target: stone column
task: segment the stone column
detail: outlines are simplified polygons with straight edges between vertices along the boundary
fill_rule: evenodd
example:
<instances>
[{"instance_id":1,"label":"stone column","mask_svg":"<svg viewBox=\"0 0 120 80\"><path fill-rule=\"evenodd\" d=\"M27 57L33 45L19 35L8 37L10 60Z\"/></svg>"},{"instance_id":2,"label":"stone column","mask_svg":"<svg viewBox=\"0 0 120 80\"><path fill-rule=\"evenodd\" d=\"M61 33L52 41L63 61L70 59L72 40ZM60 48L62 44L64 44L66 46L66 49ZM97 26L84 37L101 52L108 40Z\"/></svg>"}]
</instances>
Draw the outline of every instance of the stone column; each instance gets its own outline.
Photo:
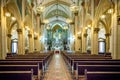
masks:
<instances>
[{"instance_id":1,"label":"stone column","mask_svg":"<svg viewBox=\"0 0 120 80\"><path fill-rule=\"evenodd\" d=\"M12 48L11 43L11 39L12 35L11 34L7 34L7 44L8 48L6 49L8 49L8 53L11 53L11 46Z\"/></svg>"},{"instance_id":2,"label":"stone column","mask_svg":"<svg viewBox=\"0 0 120 80\"><path fill-rule=\"evenodd\" d=\"M119 38L118 33L120 36L120 25L117 20L117 12L118 14L117 9L118 0L113 1L115 2L114 11L113 15L112 13L111 27L111 37L110 50L111 54L113 59L120 59L120 53L119 55L120 51L119 47L120 47L119 45L118 47L119 44L117 43L120 43L120 39L118 41L118 37L119 39L120 37Z\"/></svg>"},{"instance_id":3,"label":"stone column","mask_svg":"<svg viewBox=\"0 0 120 80\"><path fill-rule=\"evenodd\" d=\"M79 51L82 52L82 40L81 36L78 36L79 42L80 43L79 47Z\"/></svg>"},{"instance_id":4,"label":"stone column","mask_svg":"<svg viewBox=\"0 0 120 80\"><path fill-rule=\"evenodd\" d=\"M40 14L37 14L37 24L36 28L37 36L33 38L35 38L35 45L36 49L35 47L36 51L40 51L40 39L39 41L40 35Z\"/></svg>"},{"instance_id":5,"label":"stone column","mask_svg":"<svg viewBox=\"0 0 120 80\"><path fill-rule=\"evenodd\" d=\"M78 51L79 49L80 44L78 38L78 34L77 34L79 30L78 23L78 12L73 13L75 14L75 51Z\"/></svg>"},{"instance_id":6,"label":"stone column","mask_svg":"<svg viewBox=\"0 0 120 80\"><path fill-rule=\"evenodd\" d=\"M94 44L92 45L94 46L92 54L98 54L98 36L99 28L94 28L93 39Z\"/></svg>"},{"instance_id":7,"label":"stone column","mask_svg":"<svg viewBox=\"0 0 120 80\"><path fill-rule=\"evenodd\" d=\"M23 48L24 48L23 41L23 33L22 29L17 29L18 35L18 52L17 50L18 55L24 55L25 52Z\"/></svg>"},{"instance_id":8,"label":"stone column","mask_svg":"<svg viewBox=\"0 0 120 80\"><path fill-rule=\"evenodd\" d=\"M38 45L39 47L38 40L38 36L35 36L34 38L34 42L35 48L34 46L34 51L38 51Z\"/></svg>"},{"instance_id":9,"label":"stone column","mask_svg":"<svg viewBox=\"0 0 120 80\"><path fill-rule=\"evenodd\" d=\"M1 15L0 13L1 17L0 16L1 20L0 18L1 22L0 23L1 23L0 28L0 59L5 59L7 51L7 38L6 34L7 36L6 29L7 31L6 26L6 16L4 14L4 8L3 10L4 6L4 0L0 0L1 2L0 11L1 9Z\"/></svg>"},{"instance_id":10,"label":"stone column","mask_svg":"<svg viewBox=\"0 0 120 80\"><path fill-rule=\"evenodd\" d=\"M110 43L110 33L106 33L108 34L105 34L106 38L106 52L109 52L110 46L109 47Z\"/></svg>"},{"instance_id":11,"label":"stone column","mask_svg":"<svg viewBox=\"0 0 120 80\"><path fill-rule=\"evenodd\" d=\"M71 37L75 36L74 35L74 27L73 23L70 23L71 27L70 26L71 31L70 29L71 33ZM71 45L71 50L75 50L75 44L74 43L75 41L70 39L71 44L70 47ZM73 39L73 38L72 37L72 39Z\"/></svg>"},{"instance_id":12,"label":"stone column","mask_svg":"<svg viewBox=\"0 0 120 80\"><path fill-rule=\"evenodd\" d=\"M87 40L87 35L89 34L85 33L82 35L82 53L86 53L87 51L86 52Z\"/></svg>"},{"instance_id":13,"label":"stone column","mask_svg":"<svg viewBox=\"0 0 120 80\"><path fill-rule=\"evenodd\" d=\"M35 52L34 51L34 41L33 36L30 32L28 35L29 41L29 53Z\"/></svg>"}]
</instances>

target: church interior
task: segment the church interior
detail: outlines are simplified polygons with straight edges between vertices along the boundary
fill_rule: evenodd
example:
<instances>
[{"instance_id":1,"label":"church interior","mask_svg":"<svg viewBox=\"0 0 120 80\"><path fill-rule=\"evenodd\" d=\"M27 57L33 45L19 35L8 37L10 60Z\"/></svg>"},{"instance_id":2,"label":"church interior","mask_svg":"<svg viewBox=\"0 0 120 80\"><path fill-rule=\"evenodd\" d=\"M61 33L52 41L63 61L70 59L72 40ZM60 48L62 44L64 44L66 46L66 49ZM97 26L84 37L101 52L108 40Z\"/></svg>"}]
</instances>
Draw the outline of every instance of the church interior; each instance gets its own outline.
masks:
<instances>
[{"instance_id":1,"label":"church interior","mask_svg":"<svg viewBox=\"0 0 120 80\"><path fill-rule=\"evenodd\" d=\"M120 0L0 0L0 80L120 80L120 22Z\"/></svg>"}]
</instances>

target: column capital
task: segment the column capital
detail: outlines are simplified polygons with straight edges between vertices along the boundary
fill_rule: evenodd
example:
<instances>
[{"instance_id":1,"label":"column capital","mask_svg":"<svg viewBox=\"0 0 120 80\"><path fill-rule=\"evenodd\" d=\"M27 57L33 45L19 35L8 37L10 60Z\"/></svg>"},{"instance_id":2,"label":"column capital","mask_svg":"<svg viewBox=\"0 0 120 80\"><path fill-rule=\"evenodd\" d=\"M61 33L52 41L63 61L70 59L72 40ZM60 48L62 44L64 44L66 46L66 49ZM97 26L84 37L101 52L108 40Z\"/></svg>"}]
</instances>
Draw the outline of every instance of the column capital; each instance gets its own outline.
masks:
<instances>
[{"instance_id":1,"label":"column capital","mask_svg":"<svg viewBox=\"0 0 120 80\"><path fill-rule=\"evenodd\" d=\"M29 33L28 36L30 39L32 36L32 34Z\"/></svg>"},{"instance_id":2,"label":"column capital","mask_svg":"<svg viewBox=\"0 0 120 80\"><path fill-rule=\"evenodd\" d=\"M41 25L44 25L46 23L41 22Z\"/></svg>"},{"instance_id":3,"label":"column capital","mask_svg":"<svg viewBox=\"0 0 120 80\"><path fill-rule=\"evenodd\" d=\"M11 34L7 34L7 35L10 39L12 35Z\"/></svg>"},{"instance_id":4,"label":"column capital","mask_svg":"<svg viewBox=\"0 0 120 80\"><path fill-rule=\"evenodd\" d=\"M33 38L36 40L39 38L37 36Z\"/></svg>"},{"instance_id":5,"label":"column capital","mask_svg":"<svg viewBox=\"0 0 120 80\"><path fill-rule=\"evenodd\" d=\"M37 16L40 16L39 12L38 14L37 12Z\"/></svg>"},{"instance_id":6,"label":"column capital","mask_svg":"<svg viewBox=\"0 0 120 80\"><path fill-rule=\"evenodd\" d=\"M97 28L94 28L94 32L97 33L99 33L97 32L101 29Z\"/></svg>"},{"instance_id":7,"label":"column capital","mask_svg":"<svg viewBox=\"0 0 120 80\"><path fill-rule=\"evenodd\" d=\"M75 11L74 14L76 16L78 16L78 11Z\"/></svg>"},{"instance_id":8,"label":"column capital","mask_svg":"<svg viewBox=\"0 0 120 80\"><path fill-rule=\"evenodd\" d=\"M105 36L108 37L112 34L109 33L106 33Z\"/></svg>"},{"instance_id":9,"label":"column capital","mask_svg":"<svg viewBox=\"0 0 120 80\"><path fill-rule=\"evenodd\" d=\"M22 29L17 29L18 34L21 34L22 33Z\"/></svg>"},{"instance_id":10,"label":"column capital","mask_svg":"<svg viewBox=\"0 0 120 80\"><path fill-rule=\"evenodd\" d=\"M78 39L81 39L81 36L78 36Z\"/></svg>"},{"instance_id":11,"label":"column capital","mask_svg":"<svg viewBox=\"0 0 120 80\"><path fill-rule=\"evenodd\" d=\"M73 20L70 24L70 25L74 25L74 24Z\"/></svg>"},{"instance_id":12,"label":"column capital","mask_svg":"<svg viewBox=\"0 0 120 80\"><path fill-rule=\"evenodd\" d=\"M117 16L117 24L120 25L120 16Z\"/></svg>"},{"instance_id":13,"label":"column capital","mask_svg":"<svg viewBox=\"0 0 120 80\"><path fill-rule=\"evenodd\" d=\"M85 38L86 37L89 35L86 33L83 34Z\"/></svg>"}]
</instances>

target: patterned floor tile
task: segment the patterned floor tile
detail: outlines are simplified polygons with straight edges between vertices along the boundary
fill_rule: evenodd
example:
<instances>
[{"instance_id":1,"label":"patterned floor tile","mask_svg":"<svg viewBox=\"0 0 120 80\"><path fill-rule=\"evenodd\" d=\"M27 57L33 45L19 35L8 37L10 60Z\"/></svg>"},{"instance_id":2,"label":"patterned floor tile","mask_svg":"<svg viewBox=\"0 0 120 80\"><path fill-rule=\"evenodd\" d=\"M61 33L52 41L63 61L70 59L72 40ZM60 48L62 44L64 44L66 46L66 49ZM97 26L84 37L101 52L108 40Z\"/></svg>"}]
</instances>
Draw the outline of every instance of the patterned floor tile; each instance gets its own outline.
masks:
<instances>
[{"instance_id":1,"label":"patterned floor tile","mask_svg":"<svg viewBox=\"0 0 120 80\"><path fill-rule=\"evenodd\" d=\"M45 73L45 77L46 75L45 80L72 80L71 76L64 61L61 55L59 54L54 54L53 58L49 66L46 74Z\"/></svg>"}]
</instances>

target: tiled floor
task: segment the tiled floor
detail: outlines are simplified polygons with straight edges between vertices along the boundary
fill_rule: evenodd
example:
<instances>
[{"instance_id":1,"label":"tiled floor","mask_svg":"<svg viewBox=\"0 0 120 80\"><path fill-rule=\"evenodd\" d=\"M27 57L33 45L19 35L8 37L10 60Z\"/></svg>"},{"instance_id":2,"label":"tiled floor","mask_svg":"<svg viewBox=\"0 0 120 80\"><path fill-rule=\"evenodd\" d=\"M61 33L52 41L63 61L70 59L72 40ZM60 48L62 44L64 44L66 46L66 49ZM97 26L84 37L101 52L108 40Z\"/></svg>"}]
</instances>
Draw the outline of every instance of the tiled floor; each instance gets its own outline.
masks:
<instances>
[{"instance_id":1,"label":"tiled floor","mask_svg":"<svg viewBox=\"0 0 120 80\"><path fill-rule=\"evenodd\" d=\"M61 55L59 54L54 54L54 55L49 66L44 78L44 80L72 80L71 75L69 72L69 70L68 70L66 65Z\"/></svg>"}]
</instances>

